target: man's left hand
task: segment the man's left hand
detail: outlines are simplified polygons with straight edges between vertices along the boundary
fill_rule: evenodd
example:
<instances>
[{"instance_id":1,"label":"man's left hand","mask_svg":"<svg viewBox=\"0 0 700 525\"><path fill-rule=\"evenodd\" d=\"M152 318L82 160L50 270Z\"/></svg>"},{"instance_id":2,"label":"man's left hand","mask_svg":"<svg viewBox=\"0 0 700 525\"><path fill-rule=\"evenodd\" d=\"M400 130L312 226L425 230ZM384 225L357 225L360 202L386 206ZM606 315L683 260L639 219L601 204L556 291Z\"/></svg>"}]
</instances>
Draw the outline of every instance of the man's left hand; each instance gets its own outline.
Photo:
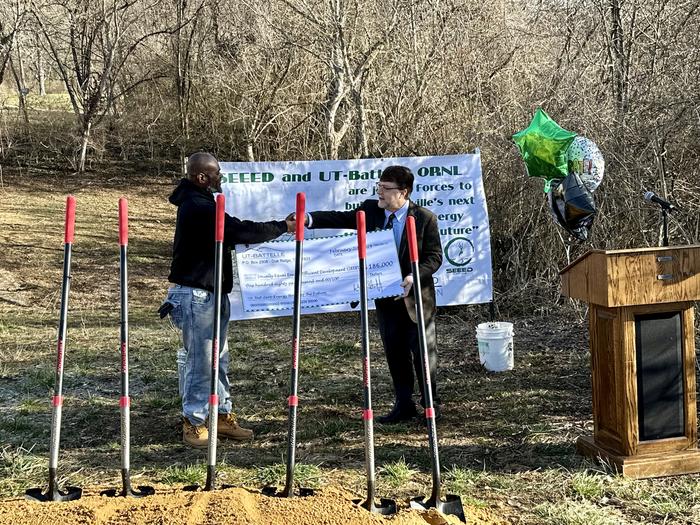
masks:
<instances>
[{"instance_id":1,"label":"man's left hand","mask_svg":"<svg viewBox=\"0 0 700 525\"><path fill-rule=\"evenodd\" d=\"M403 297L407 297L409 294L412 288L413 282L413 275L409 275L404 278L400 286L404 289L403 293Z\"/></svg>"}]
</instances>

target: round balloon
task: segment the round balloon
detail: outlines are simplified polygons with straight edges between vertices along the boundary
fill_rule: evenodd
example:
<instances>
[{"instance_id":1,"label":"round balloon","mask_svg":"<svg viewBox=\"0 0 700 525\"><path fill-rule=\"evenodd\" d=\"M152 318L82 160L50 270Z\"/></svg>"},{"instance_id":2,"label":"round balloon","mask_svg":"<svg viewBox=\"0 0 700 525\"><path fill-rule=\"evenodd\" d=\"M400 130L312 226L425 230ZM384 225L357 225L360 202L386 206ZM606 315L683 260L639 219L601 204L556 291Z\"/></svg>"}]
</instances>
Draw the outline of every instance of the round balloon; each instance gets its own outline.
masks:
<instances>
[{"instance_id":1,"label":"round balloon","mask_svg":"<svg viewBox=\"0 0 700 525\"><path fill-rule=\"evenodd\" d=\"M605 161L597 145L592 141L582 136L576 136L567 151L568 167L569 174L574 173L578 175L583 183L589 191L593 192L599 185L602 181L604 173Z\"/></svg>"}]
</instances>

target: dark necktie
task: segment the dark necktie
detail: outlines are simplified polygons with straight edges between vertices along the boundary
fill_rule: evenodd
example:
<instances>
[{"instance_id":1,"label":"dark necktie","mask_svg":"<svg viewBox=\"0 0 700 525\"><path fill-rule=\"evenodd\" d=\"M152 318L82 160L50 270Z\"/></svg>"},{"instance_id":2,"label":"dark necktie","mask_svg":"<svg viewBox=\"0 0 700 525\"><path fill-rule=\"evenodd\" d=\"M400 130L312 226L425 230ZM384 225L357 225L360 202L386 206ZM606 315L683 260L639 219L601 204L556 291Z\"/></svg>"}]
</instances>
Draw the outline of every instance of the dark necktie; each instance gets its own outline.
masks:
<instances>
[{"instance_id":1,"label":"dark necktie","mask_svg":"<svg viewBox=\"0 0 700 525\"><path fill-rule=\"evenodd\" d=\"M391 213L386 224L385 229L392 229L393 227L394 219L395 221L396 217L395 213Z\"/></svg>"}]
</instances>

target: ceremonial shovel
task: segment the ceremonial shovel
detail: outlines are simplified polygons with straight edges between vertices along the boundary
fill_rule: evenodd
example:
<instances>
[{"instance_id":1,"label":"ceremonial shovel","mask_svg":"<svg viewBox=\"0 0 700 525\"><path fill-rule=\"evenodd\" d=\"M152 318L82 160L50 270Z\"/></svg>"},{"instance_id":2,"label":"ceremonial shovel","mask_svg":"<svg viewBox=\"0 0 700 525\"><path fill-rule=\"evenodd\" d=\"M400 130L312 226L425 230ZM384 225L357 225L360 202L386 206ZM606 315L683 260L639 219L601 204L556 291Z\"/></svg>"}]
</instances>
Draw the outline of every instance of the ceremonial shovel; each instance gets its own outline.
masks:
<instances>
[{"instance_id":1,"label":"ceremonial shovel","mask_svg":"<svg viewBox=\"0 0 700 525\"><path fill-rule=\"evenodd\" d=\"M101 492L101 495L112 497L118 496L123 497L142 497L154 494L155 490L149 486L138 486L138 491L132 488L130 480L130 406L128 360L128 299L127 258L128 234L128 204L126 199L121 197L118 204L119 214L120 275L120 303L121 309L120 332L121 367L121 393L120 402L121 428L121 464L122 490L118 494L116 489L109 489Z\"/></svg>"},{"instance_id":2,"label":"ceremonial shovel","mask_svg":"<svg viewBox=\"0 0 700 525\"><path fill-rule=\"evenodd\" d=\"M286 481L284 489L279 493L275 487L264 487L262 493L269 496L290 497L294 496L294 478L297 410L298 402L298 362L300 331L302 266L305 213L305 194L300 192L296 196L296 240L295 263L293 322L292 365L290 387L291 392L288 398L288 443L286 467ZM314 495L313 488L300 488L299 495L303 497Z\"/></svg>"},{"instance_id":3,"label":"ceremonial shovel","mask_svg":"<svg viewBox=\"0 0 700 525\"><path fill-rule=\"evenodd\" d=\"M433 484L430 498L426 502L422 496L411 499L411 508L426 510L430 508L435 508L444 514L457 516L461 521L466 522L461 498L456 495L446 495L444 502L440 496L440 468L435 417L432 394L429 365L429 359L427 349L424 318L421 293L416 234L414 216L407 217L406 230L408 240L413 282L412 286L415 300L416 314L419 336L419 345L421 352L421 362L423 371L425 406L425 415L427 423L431 458Z\"/></svg>"},{"instance_id":4,"label":"ceremonial shovel","mask_svg":"<svg viewBox=\"0 0 700 525\"><path fill-rule=\"evenodd\" d=\"M208 445L208 459L206 485L202 490L210 491L215 489L216 466L216 452L218 428L218 407L219 401L217 392L218 384L219 360L219 348L221 337L221 327L220 318L221 312L223 253L225 206L225 198L223 194L218 194L216 200L215 248L214 305L213 331L212 338L212 356L209 404ZM190 485L183 488L187 491L195 491L199 489L199 485Z\"/></svg>"},{"instance_id":5,"label":"ceremonial shovel","mask_svg":"<svg viewBox=\"0 0 700 525\"><path fill-rule=\"evenodd\" d=\"M374 452L373 421L373 415L371 397L371 385L370 362L368 317L366 263L366 231L365 214L362 210L356 214L357 226L360 289L361 321L363 358L363 372L364 398L363 415L365 435L365 462L367 478L367 499L363 502L359 500L353 501L371 512L386 515L396 514L396 504L394 500L381 498L379 505L375 505L375 475Z\"/></svg>"},{"instance_id":6,"label":"ceremonial shovel","mask_svg":"<svg viewBox=\"0 0 700 525\"><path fill-rule=\"evenodd\" d=\"M70 284L70 273L72 245L74 237L75 213L75 200L74 196L68 196L66 203L65 232L64 243L64 259L60 317L58 330L57 359L54 392L52 399L53 410L52 414L48 488L46 493L42 493L41 488L33 488L26 490L25 495L27 499L41 502L52 501L68 501L75 500L81 497L82 489L77 487L66 487L64 491L59 490L57 480L57 469L63 399L62 392L63 370L65 350L65 342L67 319L67 309Z\"/></svg>"}]
</instances>

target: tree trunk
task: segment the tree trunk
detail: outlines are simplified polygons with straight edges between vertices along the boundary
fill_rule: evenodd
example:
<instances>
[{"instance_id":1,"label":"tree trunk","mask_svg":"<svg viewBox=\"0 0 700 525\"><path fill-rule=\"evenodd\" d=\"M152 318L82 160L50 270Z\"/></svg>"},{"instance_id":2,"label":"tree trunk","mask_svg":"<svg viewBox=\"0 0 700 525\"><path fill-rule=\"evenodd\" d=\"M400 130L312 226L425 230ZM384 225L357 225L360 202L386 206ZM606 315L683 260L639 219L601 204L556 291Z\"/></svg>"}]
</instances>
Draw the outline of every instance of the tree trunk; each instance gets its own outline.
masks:
<instances>
[{"instance_id":1,"label":"tree trunk","mask_svg":"<svg viewBox=\"0 0 700 525\"><path fill-rule=\"evenodd\" d=\"M345 74L340 56L342 52L336 48L333 55L332 77L329 84L328 95L324 110L326 121L325 125L326 139L328 146L328 158L332 160L337 160L340 144L342 137L337 130L336 121L339 108L345 96Z\"/></svg>"},{"instance_id":2,"label":"tree trunk","mask_svg":"<svg viewBox=\"0 0 700 525\"><path fill-rule=\"evenodd\" d=\"M176 5L176 19L177 29L174 36L175 44L176 77L175 80L176 94L178 106L179 125L181 150L186 151L190 136L189 115L190 79L190 61L189 56L192 43L188 35L183 35L183 26L186 16L185 12L186 6L186 0L177 0ZM191 37L196 29L192 28L188 30L192 32Z\"/></svg>"},{"instance_id":3,"label":"tree trunk","mask_svg":"<svg viewBox=\"0 0 700 525\"><path fill-rule=\"evenodd\" d=\"M613 81L612 85L614 94L617 113L618 126L622 126L627 109L628 103L627 97L628 87L628 69L624 38L624 30L622 24L620 0L610 0L610 6L611 26L610 33L613 74Z\"/></svg>"},{"instance_id":4,"label":"tree trunk","mask_svg":"<svg viewBox=\"0 0 700 525\"><path fill-rule=\"evenodd\" d=\"M39 85L39 96L46 96L46 77L44 65L44 60L38 34L36 36L35 48L36 50L36 62L37 78Z\"/></svg>"},{"instance_id":5,"label":"tree trunk","mask_svg":"<svg viewBox=\"0 0 700 525\"><path fill-rule=\"evenodd\" d=\"M254 153L253 142L252 140L248 140L246 143L246 160L249 162L255 162L255 157Z\"/></svg>"},{"instance_id":6,"label":"tree trunk","mask_svg":"<svg viewBox=\"0 0 700 525\"><path fill-rule=\"evenodd\" d=\"M362 93L362 86L358 87L352 89L352 97L357 117L356 134L356 154L361 158L368 158L369 156L367 134L366 127L367 129L367 120Z\"/></svg>"},{"instance_id":7,"label":"tree trunk","mask_svg":"<svg viewBox=\"0 0 700 525\"><path fill-rule=\"evenodd\" d=\"M22 55L22 49L20 45L20 41L18 39L17 46L17 53L19 72L19 78L22 88L22 89L25 94L25 99L28 91L25 72L24 63Z\"/></svg>"},{"instance_id":8,"label":"tree trunk","mask_svg":"<svg viewBox=\"0 0 700 525\"><path fill-rule=\"evenodd\" d=\"M25 124L28 124L29 122L28 114L26 104L26 92L22 82L20 74L17 70L11 57L10 56L9 62L10 68L14 77L17 88L18 96L18 108L23 117Z\"/></svg>"},{"instance_id":9,"label":"tree trunk","mask_svg":"<svg viewBox=\"0 0 700 525\"><path fill-rule=\"evenodd\" d=\"M86 156L87 148L89 140L91 126L91 122L87 122L86 127L84 124L82 139L82 143L80 159L78 170L82 174L85 170Z\"/></svg>"}]
</instances>

